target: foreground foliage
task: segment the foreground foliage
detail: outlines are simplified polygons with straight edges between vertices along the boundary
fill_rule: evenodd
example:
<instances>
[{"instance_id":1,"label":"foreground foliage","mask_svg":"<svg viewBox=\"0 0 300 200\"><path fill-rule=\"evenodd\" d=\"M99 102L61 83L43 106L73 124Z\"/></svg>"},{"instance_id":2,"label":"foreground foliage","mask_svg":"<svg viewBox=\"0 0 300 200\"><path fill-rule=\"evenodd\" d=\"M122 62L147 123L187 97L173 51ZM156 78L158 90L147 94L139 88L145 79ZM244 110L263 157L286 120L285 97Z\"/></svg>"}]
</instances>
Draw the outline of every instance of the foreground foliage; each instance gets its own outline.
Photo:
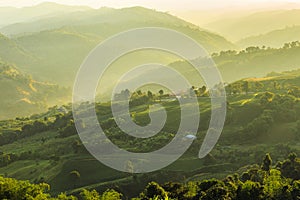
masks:
<instances>
[{"instance_id":1,"label":"foreground foliage","mask_svg":"<svg viewBox=\"0 0 300 200\"><path fill-rule=\"evenodd\" d=\"M279 162L274 166L272 166L272 160L269 154L266 155L261 165L256 165L249 167L245 172L241 174L228 175L225 179L221 180L214 179L198 181L192 181L185 183L170 182L160 185L155 182L150 182L139 196L134 200L167 199L183 199L192 200L196 199L207 200L217 199L224 200L230 199L231 200L271 200L275 199L290 200L296 200L300 198L300 182L299 178L300 170L300 162L295 153L291 153L286 161ZM95 190L89 191L84 189L77 197L71 195L61 194L56 197L52 197L49 193L50 187L47 183L32 184L27 181L18 181L14 179L0 177L0 199L14 199L18 200L27 199L75 200L77 199L90 200L116 200L124 198L122 194L112 189L107 190L101 195Z\"/></svg>"}]
</instances>

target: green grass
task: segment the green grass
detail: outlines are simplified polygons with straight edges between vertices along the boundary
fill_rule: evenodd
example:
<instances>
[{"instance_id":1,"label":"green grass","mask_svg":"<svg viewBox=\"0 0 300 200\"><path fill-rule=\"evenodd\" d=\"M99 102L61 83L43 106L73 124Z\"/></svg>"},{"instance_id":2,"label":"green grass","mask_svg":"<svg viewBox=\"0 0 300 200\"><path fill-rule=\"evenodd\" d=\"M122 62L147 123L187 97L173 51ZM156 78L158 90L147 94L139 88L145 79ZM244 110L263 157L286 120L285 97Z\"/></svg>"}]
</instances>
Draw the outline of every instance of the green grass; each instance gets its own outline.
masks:
<instances>
[{"instance_id":1,"label":"green grass","mask_svg":"<svg viewBox=\"0 0 300 200\"><path fill-rule=\"evenodd\" d=\"M198 159L198 153L203 139L206 132L205 125L198 134L198 138L181 158L172 164L157 172L151 173L147 179L137 178L142 180L141 185L152 179L159 180L167 180L167 177L163 177L159 174L164 174L175 173L180 174L181 178L185 176L186 180L200 180L211 177L222 177L226 174L230 174L242 166L259 162L265 152L277 153L278 149L277 144L282 143L288 144L291 149L297 150L297 143L290 143L291 140L297 140L298 138L294 131L296 127L296 122L286 123L275 123L270 129L268 133L256 138L255 142L246 140L240 141L241 135L237 135L240 128L246 125L261 114L263 109L256 97L255 92L250 94L232 95L228 96L229 107L227 112L228 116L233 118L233 121L225 125L222 135L217 145L211 153L210 158ZM104 165L88 154L83 152L75 154L72 145L73 142L80 139L76 135L65 138L58 137L59 135L58 131L48 131L31 136L0 147L0 151L7 153L21 154L25 152L31 152L38 157L34 159L30 158L14 162L5 167L0 168L0 174L5 174L12 177L20 179L28 179L32 181L38 181L42 178L51 184L53 192L67 191L71 193L78 193L82 188L97 189L101 190L116 185L124 189L135 183L130 174L118 172ZM178 102L163 102L164 105L170 117L169 117L165 128L167 133L176 130L177 123L180 119L180 115ZM201 113L201 123L209 122L210 112L210 98L199 98L199 106ZM148 106L143 105L134 107L130 110L136 114L136 119L145 122L148 117ZM101 121L111 116L109 109L109 104L103 104L99 110L102 114L98 117ZM8 129L16 129L26 122L20 121L10 120L10 126L3 122L0 123ZM74 182L70 176L70 172L75 170L80 173L80 178ZM134 142L118 141L127 148L136 148L135 146L131 147ZM284 152L274 156L274 161L286 156ZM47 116L51 118L51 111L48 113L36 116L37 119ZM53 156L57 156L59 160L55 160ZM27 119L32 122L35 119ZM114 128L110 131L117 131ZM43 144L42 139L46 139ZM192 113L192 116L198 113ZM139 191L131 191L135 193Z\"/></svg>"},{"instance_id":2,"label":"green grass","mask_svg":"<svg viewBox=\"0 0 300 200\"><path fill-rule=\"evenodd\" d=\"M66 161L64 163L59 173L49 182L54 187L52 187L54 191L61 191L70 190L74 188L74 184L69 184L73 181L70 178L70 172L74 170L78 171L80 174L80 178L76 184L76 187L81 187L101 182L105 182L115 180L126 177L127 175L126 173L122 173L112 169L102 164L97 160L90 156L82 156L70 158Z\"/></svg>"},{"instance_id":3,"label":"green grass","mask_svg":"<svg viewBox=\"0 0 300 200\"><path fill-rule=\"evenodd\" d=\"M5 167L0 168L0 174L11 177L17 178L23 180L29 180L33 182L43 177L47 179L47 178L51 177L51 171L53 174L54 167L51 161L45 160L33 161L35 160L25 160L23 161L17 161ZM54 169L57 170L57 168Z\"/></svg>"}]
</instances>

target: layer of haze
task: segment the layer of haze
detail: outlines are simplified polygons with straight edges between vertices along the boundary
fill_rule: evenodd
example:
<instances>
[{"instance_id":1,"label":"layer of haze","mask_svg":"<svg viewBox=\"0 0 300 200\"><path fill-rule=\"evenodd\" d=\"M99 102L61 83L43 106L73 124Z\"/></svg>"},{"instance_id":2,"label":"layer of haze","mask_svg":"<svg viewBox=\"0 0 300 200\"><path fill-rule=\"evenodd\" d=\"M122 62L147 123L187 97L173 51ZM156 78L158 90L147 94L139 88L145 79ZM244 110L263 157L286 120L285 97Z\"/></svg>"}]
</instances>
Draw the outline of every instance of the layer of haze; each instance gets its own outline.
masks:
<instances>
[{"instance_id":1,"label":"layer of haze","mask_svg":"<svg viewBox=\"0 0 300 200\"><path fill-rule=\"evenodd\" d=\"M103 6L108 7L118 8L125 7L140 6L166 11L173 11L196 10L219 9L249 8L247 9L262 7L288 7L295 6L296 3L299 3L299 0L242 0L225 0L188 0L184 1L164 0L126 0L21 0L0 0L0 7L7 6L19 7L30 6L35 5L44 2L54 2L62 4L73 5L84 5L96 8L103 7Z\"/></svg>"},{"instance_id":2,"label":"layer of haze","mask_svg":"<svg viewBox=\"0 0 300 200\"><path fill-rule=\"evenodd\" d=\"M170 12L170 13L195 24L203 25L224 17L241 17L243 14L248 15L251 11L256 12L260 10L293 9L300 8L300 4L299 0L225 0L187 0L183 1L165 0L90 0L17 0L0 0L0 7L27 7L39 4L45 2L53 2L68 5L82 5L94 8L107 7L118 8L140 6L162 11Z\"/></svg>"}]
</instances>

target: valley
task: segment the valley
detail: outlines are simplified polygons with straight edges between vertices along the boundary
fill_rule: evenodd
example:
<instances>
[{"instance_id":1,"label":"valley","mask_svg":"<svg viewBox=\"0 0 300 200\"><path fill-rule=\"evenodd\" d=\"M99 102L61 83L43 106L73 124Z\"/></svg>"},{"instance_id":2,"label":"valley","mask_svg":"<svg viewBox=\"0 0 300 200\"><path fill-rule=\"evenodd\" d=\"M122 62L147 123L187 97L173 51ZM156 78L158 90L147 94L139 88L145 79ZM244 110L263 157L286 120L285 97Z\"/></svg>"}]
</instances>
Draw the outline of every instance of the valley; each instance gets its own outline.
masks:
<instances>
[{"instance_id":1,"label":"valley","mask_svg":"<svg viewBox=\"0 0 300 200\"><path fill-rule=\"evenodd\" d=\"M300 152L300 13L299 9L239 11L227 15L207 10L204 14L189 11L191 16L203 16L198 18L200 26L181 19L170 12L136 5L115 8L105 7L98 8L81 5L65 5L52 2L45 2L41 4L25 7L0 7L0 199L103 200L131 199L136 200L198 199L207 200L219 199L224 200L274 200L278 199L295 200L300 198L300 161L297 156ZM211 58L222 77L223 81L210 89L196 69L183 58L169 52L147 49L130 52L114 61L98 83L94 101L78 103L79 110L74 110L72 99L74 82L80 66L94 48L113 35L126 31L145 27L157 27L171 29L186 35L201 45L210 56L194 58L208 70ZM78 132L78 123L82 127L88 127L94 122L88 114L95 109L97 119L107 138L98 141L106 144L111 143L124 151L138 154L157 151L172 142L180 128L182 118L193 119L200 118L195 136L187 130L182 140L191 142L191 146L179 159L164 168L147 173L134 173L137 166L129 159L124 164L125 172L118 171L100 162L87 149ZM135 67L147 63L159 63L176 71L192 86L173 92L162 85L154 83L131 90L125 89L113 96L111 92L124 75ZM226 107L226 117L221 136L211 152L199 160L199 151L209 127L213 110L212 99L223 95L218 89L224 83L227 101L220 107ZM127 99L129 106L129 119L142 128L152 124L150 109L159 104L155 112L164 110L167 118L161 129L155 135L145 138L146 131L134 130L138 137L131 136L119 126L118 121L126 125L126 112L122 107ZM176 77L161 71L159 76L154 68L136 74L122 84L131 86L137 77L158 78L174 85L180 80ZM196 99L200 112L194 111L191 103L185 105L191 112L184 114L180 102ZM103 146L99 151L109 156L121 157ZM112 109L112 98L117 105L119 116L114 116ZM160 158L166 160L181 147L177 146L172 153ZM79 113L84 117L79 122L72 116ZM93 143L99 139L95 133L90 139ZM140 163L152 164L146 156Z\"/></svg>"}]
</instances>

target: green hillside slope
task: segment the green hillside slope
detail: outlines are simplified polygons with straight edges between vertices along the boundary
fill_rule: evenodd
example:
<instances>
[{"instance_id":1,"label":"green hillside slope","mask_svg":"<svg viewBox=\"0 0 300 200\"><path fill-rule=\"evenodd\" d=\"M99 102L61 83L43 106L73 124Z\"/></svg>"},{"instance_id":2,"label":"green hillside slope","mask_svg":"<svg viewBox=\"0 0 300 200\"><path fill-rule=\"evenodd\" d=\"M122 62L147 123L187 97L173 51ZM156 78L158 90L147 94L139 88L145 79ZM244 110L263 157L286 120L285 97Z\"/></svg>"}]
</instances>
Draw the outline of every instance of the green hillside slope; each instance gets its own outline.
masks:
<instances>
[{"instance_id":1,"label":"green hillside slope","mask_svg":"<svg viewBox=\"0 0 300 200\"><path fill-rule=\"evenodd\" d=\"M197 155L210 119L210 99L203 95L198 96L199 105L202 110L201 114L201 120L196 140L188 151L177 161L171 165L159 171L147 174L132 175L115 171L105 166L89 155L78 137L75 129L70 105L64 107L64 111L55 106L47 112L27 118L0 122L0 149L4 158L8 155L12 158L8 161L4 159L0 160L0 174L20 179L28 179L34 182L47 182L51 184L54 192L66 191L77 194L82 188L95 189L102 192L113 185L120 189L123 193L130 197L135 195L150 181L164 182L169 181L183 181L190 177L197 178L221 177L225 174L233 172L242 166L259 162L266 151L272 153L275 162L283 158L291 151L300 152L299 145L299 130L300 112L299 99L300 95L299 82L300 72L299 70L291 72L273 73L266 77L258 79L254 78L244 79L230 84L226 87L228 104L226 123L218 144L208 157L200 160ZM106 103L95 105L101 125L112 142L120 147L132 152L151 151L158 149L169 142L178 128L180 109L177 101L165 101L161 104L166 108L168 115L167 123L160 133L150 138L144 139L135 139L122 133L115 123L111 115L110 105ZM151 105L151 101L146 101L141 105L132 104L131 111L135 115L134 120L138 123L147 124L148 116L148 105ZM73 171L77 171L81 176L76 178L71 175ZM134 97L144 99L145 94Z\"/></svg>"},{"instance_id":2,"label":"green hillside slope","mask_svg":"<svg viewBox=\"0 0 300 200\"><path fill-rule=\"evenodd\" d=\"M243 38L256 35L268 33L268 32L279 29L282 29L288 26L300 25L300 10L295 9L293 10L285 10L265 11L259 12L243 17L225 18L208 24L203 26L208 29L214 31L223 35L227 38L233 41L237 41Z\"/></svg>"},{"instance_id":3,"label":"green hillside slope","mask_svg":"<svg viewBox=\"0 0 300 200\"><path fill-rule=\"evenodd\" d=\"M21 23L26 22L31 22L38 19L45 18L53 16L62 15L73 12L78 11L85 11L90 9L89 7L81 6L72 6L62 5L54 3L46 2L47 3L42 3L35 6L29 7L16 8L14 7L0 7L0 27L3 27L8 25Z\"/></svg>"},{"instance_id":4,"label":"green hillside slope","mask_svg":"<svg viewBox=\"0 0 300 200\"><path fill-rule=\"evenodd\" d=\"M33 75L33 77L39 80L45 80L69 86L72 85L77 71L80 65L88 54L95 46L108 37L120 32L134 28L154 26L174 29L186 34L194 39L204 46L210 52L217 52L221 50L234 48L234 45L229 42L221 36L203 30L198 27L166 13L159 12L141 7L131 7L133 8L115 9L105 8L83 12L76 12L68 15L51 18L44 21L38 21L31 23L34 25L43 24L50 29L59 26L63 27L51 30L46 30L39 32L33 28L34 33L16 36L12 38L15 43L35 56L36 59L28 63L28 59L16 59L15 63L23 70ZM169 56L156 56L161 58L154 60L159 63L174 62L176 59L170 60ZM127 59L124 63L133 66L132 60L142 60L146 58L146 54L142 54L134 59ZM23 32L27 30L22 27ZM151 57L155 57L153 53Z\"/></svg>"},{"instance_id":5,"label":"green hillside slope","mask_svg":"<svg viewBox=\"0 0 300 200\"><path fill-rule=\"evenodd\" d=\"M266 76L269 72L275 71L279 72L297 69L300 67L300 46L299 42L291 42L278 49L274 48L249 47L244 50L240 51L223 51L219 53L213 54L212 57L221 73L224 82L231 82L236 81L242 78L255 77L262 77ZM169 64L173 67L183 69L187 69L190 65L183 61L179 61ZM182 74L189 74L188 77L193 80L198 80L195 74L195 71L186 71ZM205 59L202 61L205 62Z\"/></svg>"},{"instance_id":6,"label":"green hillside slope","mask_svg":"<svg viewBox=\"0 0 300 200\"><path fill-rule=\"evenodd\" d=\"M22 64L24 64L32 62L34 60L34 56L32 56L29 52L25 50L21 47L14 41L5 36L0 33L0 57L1 59L11 63Z\"/></svg>"},{"instance_id":7,"label":"green hillside slope","mask_svg":"<svg viewBox=\"0 0 300 200\"><path fill-rule=\"evenodd\" d=\"M46 111L49 106L56 104L61 104L69 101L70 93L68 89L64 89L57 86L57 85L35 81L29 76L22 73L17 69L13 66L0 62L0 89L1 93L0 108L0 119L13 118L17 116L27 116L32 114Z\"/></svg>"},{"instance_id":8,"label":"green hillside slope","mask_svg":"<svg viewBox=\"0 0 300 200\"><path fill-rule=\"evenodd\" d=\"M294 41L299 41L300 39L300 26L294 26L292 27L287 27L283 29L275 30L268 33L255 36L252 36L241 40L236 43L239 47L244 48L248 47L249 46L262 46L273 47L277 48L282 46L284 43L288 43Z\"/></svg>"}]
</instances>

